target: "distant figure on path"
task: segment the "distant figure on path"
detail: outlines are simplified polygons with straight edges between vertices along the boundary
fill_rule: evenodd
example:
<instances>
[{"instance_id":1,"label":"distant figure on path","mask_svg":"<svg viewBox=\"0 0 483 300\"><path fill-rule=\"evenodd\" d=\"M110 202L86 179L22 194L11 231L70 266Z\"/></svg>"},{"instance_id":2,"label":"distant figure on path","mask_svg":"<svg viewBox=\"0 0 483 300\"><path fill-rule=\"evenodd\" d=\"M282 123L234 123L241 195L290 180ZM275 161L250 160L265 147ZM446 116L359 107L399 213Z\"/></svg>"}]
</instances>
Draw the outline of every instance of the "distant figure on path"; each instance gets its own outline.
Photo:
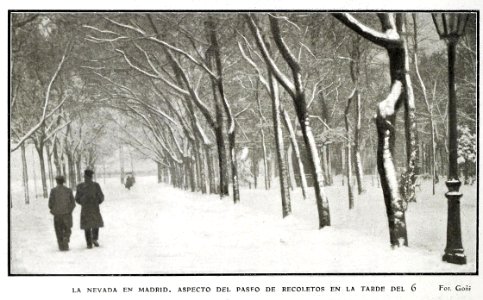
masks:
<instances>
[{"instance_id":1,"label":"distant figure on path","mask_svg":"<svg viewBox=\"0 0 483 300\"><path fill-rule=\"evenodd\" d=\"M130 189L134 184L135 182L134 176L132 175L128 175L126 179L125 186L129 191Z\"/></svg>"},{"instance_id":2,"label":"distant figure on path","mask_svg":"<svg viewBox=\"0 0 483 300\"><path fill-rule=\"evenodd\" d=\"M65 179L62 175L55 178L57 186L51 189L49 197L48 208L49 206L50 211L54 216L54 226L58 244L59 250L64 251L68 251L72 225L73 224L72 217L72 213L75 207L75 203L73 193L71 189L64 186Z\"/></svg>"},{"instance_id":3,"label":"distant figure on path","mask_svg":"<svg viewBox=\"0 0 483 300\"><path fill-rule=\"evenodd\" d=\"M78 185L75 198L75 201L82 206L81 212L80 227L85 230L85 237L88 249L91 249L93 245L99 247L98 237L99 239L99 228L104 225L99 206L105 199L100 186L97 182L93 182L93 177L94 171L87 169L84 173L84 182Z\"/></svg>"}]
</instances>

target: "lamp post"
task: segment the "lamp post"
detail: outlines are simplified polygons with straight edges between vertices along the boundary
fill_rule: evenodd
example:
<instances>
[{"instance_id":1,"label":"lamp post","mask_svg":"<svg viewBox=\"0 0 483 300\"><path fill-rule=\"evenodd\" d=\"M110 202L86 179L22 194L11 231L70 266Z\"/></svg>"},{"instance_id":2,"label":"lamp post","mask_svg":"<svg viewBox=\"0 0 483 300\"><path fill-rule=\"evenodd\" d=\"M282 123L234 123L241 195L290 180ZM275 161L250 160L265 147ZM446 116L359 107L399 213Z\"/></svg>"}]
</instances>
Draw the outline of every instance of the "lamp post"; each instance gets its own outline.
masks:
<instances>
[{"instance_id":1,"label":"lamp post","mask_svg":"<svg viewBox=\"0 0 483 300\"><path fill-rule=\"evenodd\" d=\"M457 121L457 111L455 81L455 73L456 47L460 38L464 33L465 28L468 18L468 14L458 13L433 13L432 16L439 37L445 41L447 45L448 59L448 82L449 92L448 109L449 169L446 184L448 191L445 195L448 200L447 239L445 253L442 258L445 262L457 264L466 264L466 258L462 244L461 233L460 210L460 200L463 194L459 191L461 184L458 175L457 148L458 150Z\"/></svg>"}]
</instances>

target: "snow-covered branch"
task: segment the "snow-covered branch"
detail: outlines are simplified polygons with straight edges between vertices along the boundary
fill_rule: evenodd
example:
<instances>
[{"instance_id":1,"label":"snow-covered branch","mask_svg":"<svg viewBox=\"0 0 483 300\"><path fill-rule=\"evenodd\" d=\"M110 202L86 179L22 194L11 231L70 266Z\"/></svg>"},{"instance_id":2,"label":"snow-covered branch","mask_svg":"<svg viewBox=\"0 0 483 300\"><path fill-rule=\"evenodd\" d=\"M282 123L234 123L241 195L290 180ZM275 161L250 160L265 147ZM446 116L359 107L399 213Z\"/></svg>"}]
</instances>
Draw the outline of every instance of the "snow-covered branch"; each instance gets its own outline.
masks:
<instances>
[{"instance_id":1,"label":"snow-covered branch","mask_svg":"<svg viewBox=\"0 0 483 300\"><path fill-rule=\"evenodd\" d=\"M243 48L243 47L239 41L238 44L238 45L243 58L256 70L258 76L260 81L263 85L269 94L270 90L268 84L261 71L253 60L249 57L248 57Z\"/></svg>"},{"instance_id":2,"label":"snow-covered branch","mask_svg":"<svg viewBox=\"0 0 483 300\"><path fill-rule=\"evenodd\" d=\"M383 33L373 29L365 25L355 18L349 13L332 13L333 16L358 34L377 45L384 47L387 47L391 45L396 44L400 42L400 37L395 28L389 29Z\"/></svg>"},{"instance_id":3,"label":"snow-covered branch","mask_svg":"<svg viewBox=\"0 0 483 300\"><path fill-rule=\"evenodd\" d=\"M260 50L265 61L274 75L280 83L292 97L295 95L295 88L293 84L281 70L277 66L275 62L269 53L262 36L260 30L257 25L253 19L251 15L245 15L248 24L255 39L257 46Z\"/></svg>"},{"instance_id":4,"label":"snow-covered branch","mask_svg":"<svg viewBox=\"0 0 483 300\"><path fill-rule=\"evenodd\" d=\"M58 110L63 103L64 103L65 99L49 113L47 115L47 109L50 102L50 97L52 85L53 85L61 70L67 56L67 52L69 51L70 46L70 42L65 46L64 52L58 65L53 75L50 80L46 90L44 103L43 108L42 115L39 122L28 132L23 136L17 144L12 147L10 151L12 152L16 150L34 133L44 124L46 119Z\"/></svg>"}]
</instances>

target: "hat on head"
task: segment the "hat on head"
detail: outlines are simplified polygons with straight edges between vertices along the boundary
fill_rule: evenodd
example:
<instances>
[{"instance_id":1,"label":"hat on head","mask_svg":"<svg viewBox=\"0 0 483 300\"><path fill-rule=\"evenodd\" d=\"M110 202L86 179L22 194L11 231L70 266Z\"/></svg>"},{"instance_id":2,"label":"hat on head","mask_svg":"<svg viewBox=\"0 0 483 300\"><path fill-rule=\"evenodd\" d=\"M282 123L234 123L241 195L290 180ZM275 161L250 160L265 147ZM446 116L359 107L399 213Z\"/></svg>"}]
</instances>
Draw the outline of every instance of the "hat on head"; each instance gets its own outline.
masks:
<instances>
[{"instance_id":1,"label":"hat on head","mask_svg":"<svg viewBox=\"0 0 483 300\"><path fill-rule=\"evenodd\" d=\"M64 183L65 181L65 177L61 175L59 175L55 177L56 182L59 183Z\"/></svg>"},{"instance_id":2,"label":"hat on head","mask_svg":"<svg viewBox=\"0 0 483 300\"><path fill-rule=\"evenodd\" d=\"M92 177L94 173L94 171L89 169L86 169L84 172L84 176L91 178L92 178Z\"/></svg>"}]
</instances>

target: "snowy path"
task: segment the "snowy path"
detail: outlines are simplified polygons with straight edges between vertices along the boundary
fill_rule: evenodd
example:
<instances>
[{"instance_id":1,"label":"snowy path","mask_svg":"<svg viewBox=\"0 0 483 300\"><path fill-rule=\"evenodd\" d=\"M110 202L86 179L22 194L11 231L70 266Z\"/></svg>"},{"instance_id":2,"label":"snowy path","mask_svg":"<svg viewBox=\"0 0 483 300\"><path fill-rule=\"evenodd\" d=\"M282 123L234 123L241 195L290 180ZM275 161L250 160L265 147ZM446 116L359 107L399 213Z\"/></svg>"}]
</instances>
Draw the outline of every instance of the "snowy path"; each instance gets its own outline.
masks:
<instances>
[{"instance_id":1,"label":"snowy path","mask_svg":"<svg viewBox=\"0 0 483 300\"><path fill-rule=\"evenodd\" d=\"M469 187L465 192L462 214L464 244L468 259L468 265L458 266L441 262L441 256L445 243L446 202L423 192L418 203L411 206L408 212L410 249L389 250L386 220L380 191L369 186L368 192L357 200L355 211L347 211L346 188L338 186L328 189L333 227L317 230L317 214L312 200L303 201L298 193L292 193L294 215L282 221L278 192L274 187L271 191L242 189L242 202L235 206L229 198L221 201L218 197L191 193L156 184L153 177L139 178L134 189L128 192L114 179L108 180L107 185L100 181L107 198L101 209L106 226L100 230L100 248L86 249L83 233L79 228L79 205L74 212L74 225L69 252L58 252L51 217L47 208L47 199L34 199L30 205L23 205L20 188L12 188L14 207L11 212L11 259L12 273L45 274L135 274L178 273L280 273L401 272L471 272L475 271L476 225L476 187Z\"/></svg>"}]
</instances>

